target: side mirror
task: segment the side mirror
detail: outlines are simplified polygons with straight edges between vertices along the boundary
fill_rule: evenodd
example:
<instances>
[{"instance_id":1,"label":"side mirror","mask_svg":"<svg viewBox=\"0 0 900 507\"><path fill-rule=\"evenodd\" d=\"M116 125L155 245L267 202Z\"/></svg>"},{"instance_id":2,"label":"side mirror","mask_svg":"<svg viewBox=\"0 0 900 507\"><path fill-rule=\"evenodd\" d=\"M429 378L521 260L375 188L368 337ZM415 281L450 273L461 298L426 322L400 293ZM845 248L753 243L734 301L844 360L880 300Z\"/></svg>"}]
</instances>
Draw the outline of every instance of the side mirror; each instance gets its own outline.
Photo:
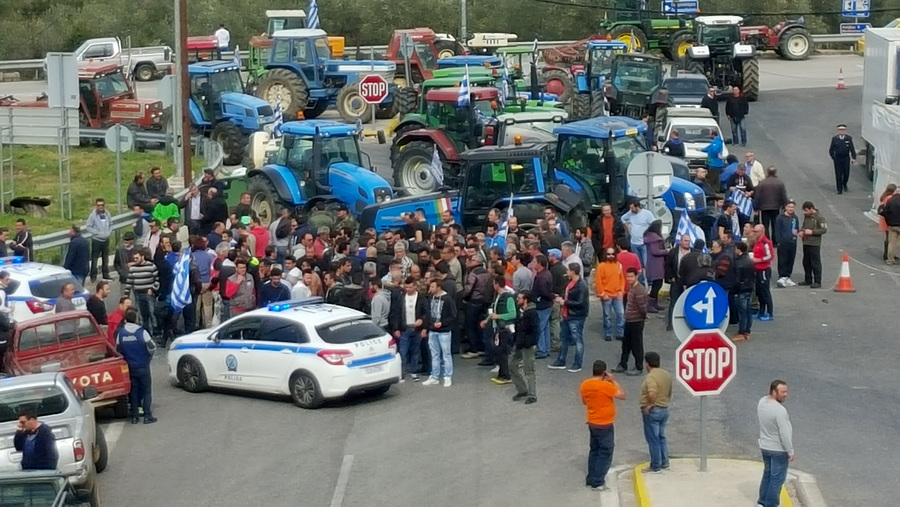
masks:
<instances>
[{"instance_id":1,"label":"side mirror","mask_svg":"<svg viewBox=\"0 0 900 507\"><path fill-rule=\"evenodd\" d=\"M93 386L87 386L83 388L82 395L82 400L91 400L97 398L99 394L97 388Z\"/></svg>"},{"instance_id":2,"label":"side mirror","mask_svg":"<svg viewBox=\"0 0 900 507\"><path fill-rule=\"evenodd\" d=\"M220 340L219 333L217 332L209 336L208 339L214 341L214 343L219 344Z\"/></svg>"},{"instance_id":3,"label":"side mirror","mask_svg":"<svg viewBox=\"0 0 900 507\"><path fill-rule=\"evenodd\" d=\"M289 136L284 136L282 141L283 145L286 150L290 150L293 149L294 145L294 136L293 136L287 135Z\"/></svg>"}]
</instances>

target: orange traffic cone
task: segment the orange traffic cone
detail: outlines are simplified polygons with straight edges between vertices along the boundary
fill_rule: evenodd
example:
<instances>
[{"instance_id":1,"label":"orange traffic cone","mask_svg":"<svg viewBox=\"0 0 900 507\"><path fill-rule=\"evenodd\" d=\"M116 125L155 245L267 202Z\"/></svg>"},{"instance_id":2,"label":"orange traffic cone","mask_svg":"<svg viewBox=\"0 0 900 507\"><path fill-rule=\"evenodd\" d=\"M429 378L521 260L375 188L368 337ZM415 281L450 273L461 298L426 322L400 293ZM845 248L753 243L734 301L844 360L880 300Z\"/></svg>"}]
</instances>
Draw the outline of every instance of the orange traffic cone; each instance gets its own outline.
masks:
<instances>
[{"instance_id":1,"label":"orange traffic cone","mask_svg":"<svg viewBox=\"0 0 900 507\"><path fill-rule=\"evenodd\" d=\"M844 253L838 282L834 290L836 292L844 292L851 293L856 292L850 276L849 263L849 254Z\"/></svg>"},{"instance_id":2,"label":"orange traffic cone","mask_svg":"<svg viewBox=\"0 0 900 507\"><path fill-rule=\"evenodd\" d=\"M843 76L842 68L839 69L839 74L838 81L836 89L839 90L844 90L847 88L846 87Z\"/></svg>"}]
</instances>

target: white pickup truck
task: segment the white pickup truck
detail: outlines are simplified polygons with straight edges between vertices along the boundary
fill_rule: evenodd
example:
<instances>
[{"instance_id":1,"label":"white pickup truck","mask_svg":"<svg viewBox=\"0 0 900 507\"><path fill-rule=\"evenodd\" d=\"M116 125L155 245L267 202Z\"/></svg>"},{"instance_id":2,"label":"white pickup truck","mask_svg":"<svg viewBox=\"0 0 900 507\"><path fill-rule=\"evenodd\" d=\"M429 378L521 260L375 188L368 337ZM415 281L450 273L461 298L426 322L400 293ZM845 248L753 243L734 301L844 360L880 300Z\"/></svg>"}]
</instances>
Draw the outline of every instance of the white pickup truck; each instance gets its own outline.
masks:
<instances>
[{"instance_id":1,"label":"white pickup truck","mask_svg":"<svg viewBox=\"0 0 900 507\"><path fill-rule=\"evenodd\" d=\"M77 61L106 62L116 62L125 67L125 72L139 81L149 81L174 72L174 53L171 47L163 45L126 49L118 37L106 37L89 39L80 45L74 52ZM46 59L44 65L45 72L47 67Z\"/></svg>"}]
</instances>

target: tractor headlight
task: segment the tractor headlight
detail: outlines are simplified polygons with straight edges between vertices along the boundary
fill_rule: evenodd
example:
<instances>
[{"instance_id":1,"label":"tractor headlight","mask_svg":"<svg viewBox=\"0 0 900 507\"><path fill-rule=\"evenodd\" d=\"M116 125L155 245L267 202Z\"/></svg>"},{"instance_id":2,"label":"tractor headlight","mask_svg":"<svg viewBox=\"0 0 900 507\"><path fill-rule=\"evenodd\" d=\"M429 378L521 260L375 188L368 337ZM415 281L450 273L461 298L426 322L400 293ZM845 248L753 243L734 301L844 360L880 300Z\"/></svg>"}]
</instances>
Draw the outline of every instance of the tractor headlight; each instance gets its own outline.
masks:
<instances>
[{"instance_id":1,"label":"tractor headlight","mask_svg":"<svg viewBox=\"0 0 900 507\"><path fill-rule=\"evenodd\" d=\"M685 209L692 211L696 209L696 203L694 198L690 192L684 192Z\"/></svg>"},{"instance_id":2,"label":"tractor headlight","mask_svg":"<svg viewBox=\"0 0 900 507\"><path fill-rule=\"evenodd\" d=\"M381 203L390 201L392 197L391 189L381 187L383 188L378 188L374 190L375 202L377 203Z\"/></svg>"}]
</instances>

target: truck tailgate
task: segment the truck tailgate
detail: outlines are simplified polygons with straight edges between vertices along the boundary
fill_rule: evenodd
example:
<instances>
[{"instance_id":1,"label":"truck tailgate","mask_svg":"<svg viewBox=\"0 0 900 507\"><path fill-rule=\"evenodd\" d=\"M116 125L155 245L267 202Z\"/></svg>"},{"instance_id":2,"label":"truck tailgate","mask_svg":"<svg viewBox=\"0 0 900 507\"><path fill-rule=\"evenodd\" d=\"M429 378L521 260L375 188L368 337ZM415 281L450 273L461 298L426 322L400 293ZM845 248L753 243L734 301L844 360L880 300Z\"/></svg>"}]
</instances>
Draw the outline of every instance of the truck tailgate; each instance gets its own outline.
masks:
<instances>
[{"instance_id":1,"label":"truck tailgate","mask_svg":"<svg viewBox=\"0 0 900 507\"><path fill-rule=\"evenodd\" d=\"M62 372L73 382L80 394L84 387L93 386L98 390L99 396L92 401L95 406L108 404L114 402L117 398L127 395L130 391L130 378L128 366L122 358L113 357L96 362L63 369Z\"/></svg>"}]
</instances>

